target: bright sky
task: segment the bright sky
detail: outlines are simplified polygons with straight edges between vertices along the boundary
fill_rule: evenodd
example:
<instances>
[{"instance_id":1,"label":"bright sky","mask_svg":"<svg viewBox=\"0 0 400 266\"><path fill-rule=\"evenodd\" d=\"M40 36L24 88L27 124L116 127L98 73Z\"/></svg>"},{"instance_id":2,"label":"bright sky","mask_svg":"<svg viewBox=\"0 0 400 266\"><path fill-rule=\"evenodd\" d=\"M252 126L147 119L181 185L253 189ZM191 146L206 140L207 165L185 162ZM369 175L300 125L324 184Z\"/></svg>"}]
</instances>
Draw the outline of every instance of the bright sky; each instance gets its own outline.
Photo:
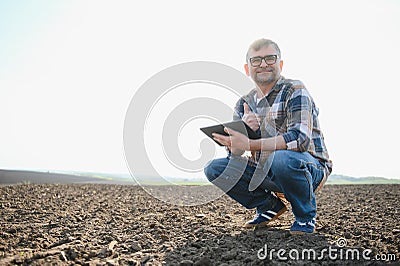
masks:
<instances>
[{"instance_id":1,"label":"bright sky","mask_svg":"<svg viewBox=\"0 0 400 266\"><path fill-rule=\"evenodd\" d=\"M163 69L177 64L196 60L218 62L242 71L246 52L250 42L262 37L273 39L280 45L284 62L283 76L303 80L320 110L320 120L330 155L334 163L334 173L355 176L375 176L400 177L397 154L400 147L400 142L396 140L398 132L398 76L400 57L400 2L396 0L358 1L173 1L54 1L50 0L24 1L0 1L0 168L22 169L71 170L128 173L124 157L123 132L125 114L132 97L144 82ZM179 143L183 154L196 157L202 136L198 135ZM156 162L163 175L181 175L172 169L168 160ZM180 103L174 97L164 98L163 106L175 106ZM169 112L161 105L154 110L164 114ZM198 97L188 89L186 97ZM158 153L150 147L149 154ZM227 97L227 101L234 102L235 98ZM208 84L209 96L214 97Z\"/></svg>"}]
</instances>

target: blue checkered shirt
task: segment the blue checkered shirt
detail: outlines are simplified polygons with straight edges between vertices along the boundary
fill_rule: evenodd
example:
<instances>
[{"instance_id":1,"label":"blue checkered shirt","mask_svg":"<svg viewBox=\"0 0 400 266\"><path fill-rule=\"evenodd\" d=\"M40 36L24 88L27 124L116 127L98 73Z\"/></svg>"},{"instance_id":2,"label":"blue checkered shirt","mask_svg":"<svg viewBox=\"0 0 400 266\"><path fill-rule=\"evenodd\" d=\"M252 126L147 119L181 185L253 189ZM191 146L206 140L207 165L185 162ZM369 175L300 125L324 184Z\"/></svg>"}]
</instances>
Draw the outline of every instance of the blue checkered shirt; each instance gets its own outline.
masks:
<instances>
[{"instance_id":1,"label":"blue checkered shirt","mask_svg":"<svg viewBox=\"0 0 400 266\"><path fill-rule=\"evenodd\" d=\"M303 152L308 152L317 159L325 166L327 176L332 172L332 162L329 158L328 152L325 145L323 134L320 128L318 117L319 111L307 89L301 81L286 79L282 76L269 93L269 94L257 100L257 90L253 89L246 95L241 97L236 104L233 116L234 121L241 119L244 115L244 109L243 104L246 102L252 112L256 113L260 118L260 127L257 132L262 138L273 137L278 135L282 135L285 141L288 150ZM260 162L266 160L271 152L269 151L255 151L249 159L248 164L255 166Z\"/></svg>"}]
</instances>

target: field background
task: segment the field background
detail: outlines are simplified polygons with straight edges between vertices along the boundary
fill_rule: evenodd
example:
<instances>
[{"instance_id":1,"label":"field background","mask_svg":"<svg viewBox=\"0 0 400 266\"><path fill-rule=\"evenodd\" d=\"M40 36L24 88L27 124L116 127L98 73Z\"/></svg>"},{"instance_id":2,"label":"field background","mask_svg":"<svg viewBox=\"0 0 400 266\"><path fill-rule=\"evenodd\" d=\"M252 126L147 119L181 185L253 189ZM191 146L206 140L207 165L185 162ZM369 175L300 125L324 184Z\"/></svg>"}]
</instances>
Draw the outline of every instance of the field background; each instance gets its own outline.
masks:
<instances>
[{"instance_id":1,"label":"field background","mask_svg":"<svg viewBox=\"0 0 400 266\"><path fill-rule=\"evenodd\" d=\"M130 174L114 174L97 172L61 171L57 172L41 171L13 170L0 170L0 185L24 183L35 184L58 183L58 184L81 183L132 184L138 184ZM400 184L400 179L393 179L381 177L353 177L341 175L330 175L326 184ZM173 184L186 185L207 185L210 183L204 179L191 179L167 177ZM146 177L147 181L144 185L160 185L159 183L151 181L157 178L150 177ZM141 179L145 179L142 176Z\"/></svg>"}]
</instances>

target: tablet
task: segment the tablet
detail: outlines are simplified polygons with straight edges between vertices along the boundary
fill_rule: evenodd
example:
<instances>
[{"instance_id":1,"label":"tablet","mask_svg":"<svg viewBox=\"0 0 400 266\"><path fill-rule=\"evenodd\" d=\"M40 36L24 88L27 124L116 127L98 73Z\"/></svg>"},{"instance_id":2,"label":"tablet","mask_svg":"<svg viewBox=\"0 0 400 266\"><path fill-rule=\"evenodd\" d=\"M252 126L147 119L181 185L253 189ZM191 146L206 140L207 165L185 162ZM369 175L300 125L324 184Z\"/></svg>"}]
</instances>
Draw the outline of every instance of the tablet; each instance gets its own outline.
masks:
<instances>
[{"instance_id":1,"label":"tablet","mask_svg":"<svg viewBox=\"0 0 400 266\"><path fill-rule=\"evenodd\" d=\"M230 128L241 133L245 135L250 139L256 139L260 138L260 136L248 126L245 122L241 120L236 120L238 121L234 121L220 124L207 127L200 128L200 130L204 132L207 136L214 140L218 145L223 146L223 145L213 139L212 133L216 133L227 136L229 135L224 131L224 127Z\"/></svg>"}]
</instances>

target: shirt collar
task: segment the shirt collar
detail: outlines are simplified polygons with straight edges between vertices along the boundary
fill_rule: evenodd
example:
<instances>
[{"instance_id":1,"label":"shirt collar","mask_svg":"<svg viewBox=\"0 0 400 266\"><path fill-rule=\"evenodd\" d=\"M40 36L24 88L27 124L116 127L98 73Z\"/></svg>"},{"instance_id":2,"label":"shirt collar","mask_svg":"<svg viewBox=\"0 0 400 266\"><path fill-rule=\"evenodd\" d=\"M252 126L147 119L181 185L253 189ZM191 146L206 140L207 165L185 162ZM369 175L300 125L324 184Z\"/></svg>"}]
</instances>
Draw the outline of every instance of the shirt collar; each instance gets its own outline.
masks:
<instances>
[{"instance_id":1,"label":"shirt collar","mask_svg":"<svg viewBox=\"0 0 400 266\"><path fill-rule=\"evenodd\" d=\"M283 76L280 76L280 77L274 86L271 91L275 90L279 91L281 87L279 86L284 83L285 79Z\"/></svg>"},{"instance_id":2,"label":"shirt collar","mask_svg":"<svg viewBox=\"0 0 400 266\"><path fill-rule=\"evenodd\" d=\"M254 88L245 96L244 97L245 101L255 106L256 104L255 98L257 93L257 89L255 88ZM278 91L282 88L281 87L280 85L284 83L285 79L283 76L280 76L280 77L272 89L271 92L274 91ZM264 97L266 97L265 95Z\"/></svg>"}]
</instances>

